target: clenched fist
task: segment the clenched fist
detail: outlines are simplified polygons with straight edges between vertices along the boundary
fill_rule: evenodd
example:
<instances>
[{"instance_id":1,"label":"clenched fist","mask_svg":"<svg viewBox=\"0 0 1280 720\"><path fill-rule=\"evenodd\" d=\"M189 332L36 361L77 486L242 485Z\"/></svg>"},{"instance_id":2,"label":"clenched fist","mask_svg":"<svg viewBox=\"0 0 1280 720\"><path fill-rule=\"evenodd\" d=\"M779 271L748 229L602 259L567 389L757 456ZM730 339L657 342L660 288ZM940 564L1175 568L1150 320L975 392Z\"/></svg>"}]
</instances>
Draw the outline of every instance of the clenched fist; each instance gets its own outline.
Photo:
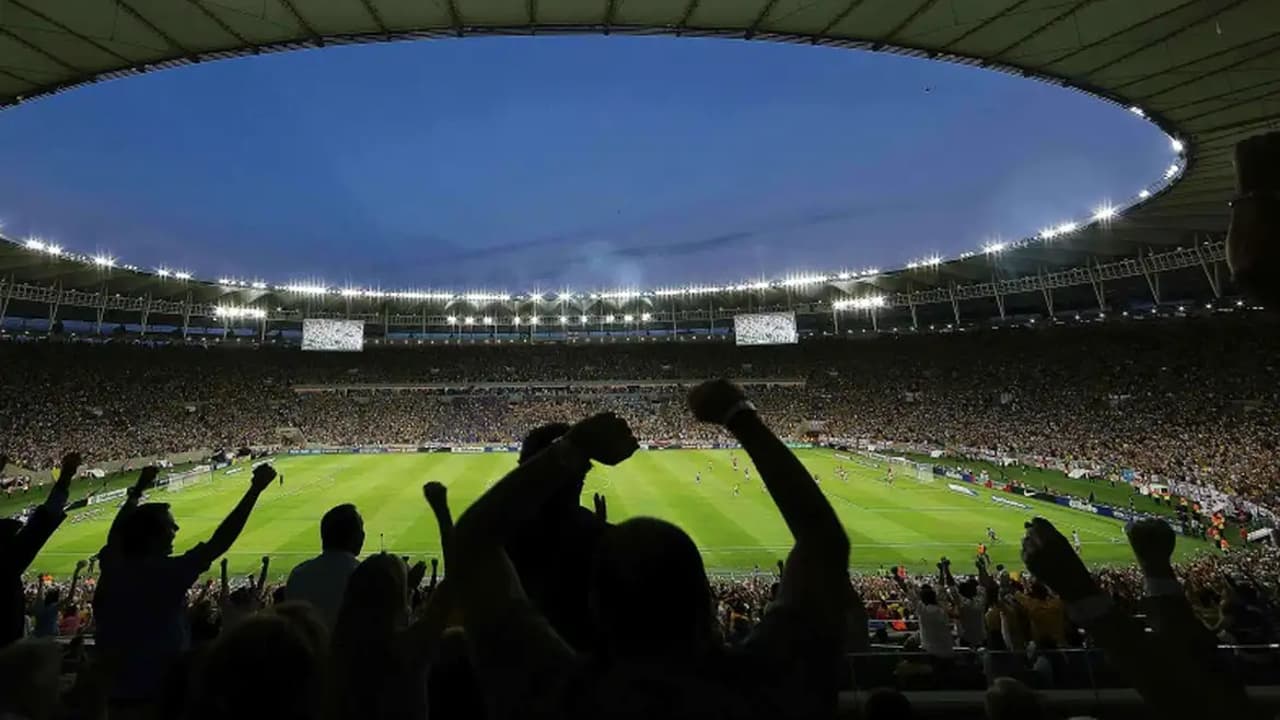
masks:
<instances>
[{"instance_id":1,"label":"clenched fist","mask_svg":"<svg viewBox=\"0 0 1280 720\"><path fill-rule=\"evenodd\" d=\"M613 413L607 412L590 417L578 422L565 435L566 440L585 454L590 459L610 466L615 465L627 459L640 447L626 421Z\"/></svg>"},{"instance_id":2,"label":"clenched fist","mask_svg":"<svg viewBox=\"0 0 1280 720\"><path fill-rule=\"evenodd\" d=\"M695 417L705 423L724 424L735 407L746 400L746 396L740 387L724 379L703 382L691 391L688 398L689 406Z\"/></svg>"}]
</instances>

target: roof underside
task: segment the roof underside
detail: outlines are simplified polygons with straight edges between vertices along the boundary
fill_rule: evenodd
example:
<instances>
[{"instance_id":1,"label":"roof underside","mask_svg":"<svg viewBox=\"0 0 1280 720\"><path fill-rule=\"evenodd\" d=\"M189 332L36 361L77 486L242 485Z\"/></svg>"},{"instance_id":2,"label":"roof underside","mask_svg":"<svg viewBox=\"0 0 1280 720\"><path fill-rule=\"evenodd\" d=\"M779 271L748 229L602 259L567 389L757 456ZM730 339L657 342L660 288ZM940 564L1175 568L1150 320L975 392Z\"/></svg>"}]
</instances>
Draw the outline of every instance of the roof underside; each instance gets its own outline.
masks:
<instances>
[{"instance_id":1,"label":"roof underside","mask_svg":"<svg viewBox=\"0 0 1280 720\"><path fill-rule=\"evenodd\" d=\"M910 54L1012 72L1082 89L1126 106L1137 106L1187 145L1188 165L1180 181L1106 227L1096 227L1005 253L1002 272L1017 275L1194 244L1199 236L1225 233L1233 184L1231 149L1239 140L1280 124L1280 4L1275 0L635 0L81 0L54 3L37 0L0 0L0 108L90 83L165 68L232 57L337 44L501 34L613 33L681 35L781 41ZM91 267L32 255L6 244L0 247L0 271L23 280L94 286L102 280ZM991 264L980 257L947 263L927 274L902 272L879 277L880 288L887 291L991 280ZM146 292L154 277L112 272L112 290Z\"/></svg>"}]
</instances>

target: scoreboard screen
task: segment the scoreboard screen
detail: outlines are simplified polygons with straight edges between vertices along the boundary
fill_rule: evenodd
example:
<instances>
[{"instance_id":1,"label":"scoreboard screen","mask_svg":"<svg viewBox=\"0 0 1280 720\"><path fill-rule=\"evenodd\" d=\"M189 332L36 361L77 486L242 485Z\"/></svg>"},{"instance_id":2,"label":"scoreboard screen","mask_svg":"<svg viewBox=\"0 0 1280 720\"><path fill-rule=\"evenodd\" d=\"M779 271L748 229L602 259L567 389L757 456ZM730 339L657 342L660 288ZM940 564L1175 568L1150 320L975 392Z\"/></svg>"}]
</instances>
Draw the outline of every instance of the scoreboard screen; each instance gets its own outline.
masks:
<instances>
[{"instance_id":1,"label":"scoreboard screen","mask_svg":"<svg viewBox=\"0 0 1280 720\"><path fill-rule=\"evenodd\" d=\"M794 344L798 342L798 336L794 312L767 313L738 315L734 317L735 340L737 345L769 345Z\"/></svg>"},{"instance_id":2,"label":"scoreboard screen","mask_svg":"<svg viewBox=\"0 0 1280 720\"><path fill-rule=\"evenodd\" d=\"M358 352L363 350L364 321L316 319L304 319L302 345L303 351L325 351Z\"/></svg>"}]
</instances>

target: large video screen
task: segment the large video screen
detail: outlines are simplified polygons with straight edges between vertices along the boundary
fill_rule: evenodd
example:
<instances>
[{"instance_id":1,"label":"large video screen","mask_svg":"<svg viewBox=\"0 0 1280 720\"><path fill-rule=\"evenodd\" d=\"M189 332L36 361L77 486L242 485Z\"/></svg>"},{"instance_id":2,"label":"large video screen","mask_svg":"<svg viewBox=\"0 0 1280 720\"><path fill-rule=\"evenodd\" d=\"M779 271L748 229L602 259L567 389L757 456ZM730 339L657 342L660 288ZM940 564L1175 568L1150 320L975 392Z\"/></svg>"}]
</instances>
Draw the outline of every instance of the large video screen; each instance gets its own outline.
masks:
<instances>
[{"instance_id":1,"label":"large video screen","mask_svg":"<svg viewBox=\"0 0 1280 720\"><path fill-rule=\"evenodd\" d=\"M762 313L754 314L738 315L734 317L735 340L737 345L767 345L794 344L798 342L795 313Z\"/></svg>"},{"instance_id":2,"label":"large video screen","mask_svg":"<svg viewBox=\"0 0 1280 720\"><path fill-rule=\"evenodd\" d=\"M325 351L358 352L363 350L363 321L316 319L304 319L302 345L303 351Z\"/></svg>"}]
</instances>

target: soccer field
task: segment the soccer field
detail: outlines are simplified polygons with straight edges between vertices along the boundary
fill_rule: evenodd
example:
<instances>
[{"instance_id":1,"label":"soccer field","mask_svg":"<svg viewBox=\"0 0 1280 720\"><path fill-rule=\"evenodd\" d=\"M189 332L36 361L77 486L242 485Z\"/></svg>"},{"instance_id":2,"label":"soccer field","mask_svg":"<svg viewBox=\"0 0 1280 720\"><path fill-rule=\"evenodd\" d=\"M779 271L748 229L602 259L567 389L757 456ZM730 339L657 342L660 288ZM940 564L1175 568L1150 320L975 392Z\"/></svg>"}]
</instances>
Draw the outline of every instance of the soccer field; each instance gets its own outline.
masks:
<instances>
[{"instance_id":1,"label":"soccer field","mask_svg":"<svg viewBox=\"0 0 1280 720\"><path fill-rule=\"evenodd\" d=\"M233 574L255 572L263 555L271 556L271 577L282 578L295 563L319 552L319 518L329 507L344 502L356 503L366 525L365 553L385 550L422 559L439 556L438 529L420 490L425 481L436 480L448 485L454 518L489 485L516 464L515 453L335 455L282 457L275 463L286 479L265 491L229 558ZM840 460L830 450L797 450L805 465L821 478L822 487L846 527L852 546L850 565L865 572L902 563L917 572L931 571L940 556L952 558L961 572L968 571L978 543L985 540L987 526L995 529L1001 541L988 546L995 562L1018 566L1023 523L1034 513L1046 517L1067 535L1074 527L1080 531L1085 561L1092 565L1131 562L1119 521L1013 496L1007 498L1032 506L1030 511L1001 505L991 499L993 492L973 485L978 498L950 491L944 478L924 483L901 471L892 487L884 482L885 470L866 459ZM670 450L641 452L617 468L596 466L588 476L582 500L589 508L593 492L606 495L611 522L645 514L673 521L691 533L712 573L771 568L793 541L753 467L748 481L740 469L750 465L745 452L734 451L740 470L732 469L730 450ZM148 499L171 503L180 528L176 545L179 551L207 538L244 491L248 481L247 469L237 474L212 473L211 479L173 492L153 491ZM57 532L33 565L31 570L67 576L77 561L97 552L103 544L115 507L106 504L76 512ZM1208 547L1205 543L1179 537L1178 558ZM847 483L838 479L835 471L838 464L850 472Z\"/></svg>"}]
</instances>

